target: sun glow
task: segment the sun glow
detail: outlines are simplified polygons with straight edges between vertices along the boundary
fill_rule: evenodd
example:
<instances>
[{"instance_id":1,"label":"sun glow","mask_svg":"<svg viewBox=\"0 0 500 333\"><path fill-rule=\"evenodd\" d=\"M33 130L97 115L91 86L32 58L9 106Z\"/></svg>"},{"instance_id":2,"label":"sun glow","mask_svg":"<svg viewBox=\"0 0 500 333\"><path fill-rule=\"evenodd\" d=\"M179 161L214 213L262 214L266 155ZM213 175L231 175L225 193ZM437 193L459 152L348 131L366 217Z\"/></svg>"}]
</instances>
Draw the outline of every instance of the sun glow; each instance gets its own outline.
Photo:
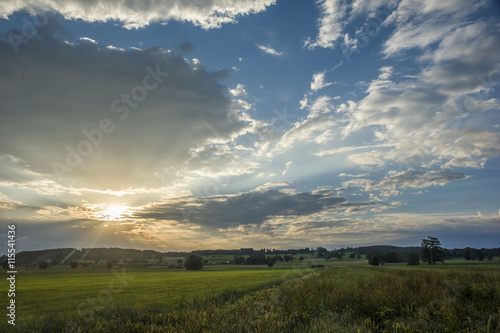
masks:
<instances>
[{"instance_id":1,"label":"sun glow","mask_svg":"<svg viewBox=\"0 0 500 333\"><path fill-rule=\"evenodd\" d=\"M126 220L130 212L130 207L124 204L119 205L115 204L109 204L111 205L106 205L103 210L98 213L98 216L100 220L109 221L121 221Z\"/></svg>"}]
</instances>

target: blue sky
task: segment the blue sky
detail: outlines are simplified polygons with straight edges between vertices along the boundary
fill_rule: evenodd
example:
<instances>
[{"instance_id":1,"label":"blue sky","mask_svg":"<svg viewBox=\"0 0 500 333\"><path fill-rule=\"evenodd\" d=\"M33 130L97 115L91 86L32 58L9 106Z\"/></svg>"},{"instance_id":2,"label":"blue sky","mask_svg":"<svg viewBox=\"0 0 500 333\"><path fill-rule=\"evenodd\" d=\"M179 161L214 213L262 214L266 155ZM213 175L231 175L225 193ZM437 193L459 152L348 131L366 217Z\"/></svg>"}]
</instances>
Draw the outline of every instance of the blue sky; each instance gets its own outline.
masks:
<instances>
[{"instance_id":1,"label":"blue sky","mask_svg":"<svg viewBox=\"0 0 500 333\"><path fill-rule=\"evenodd\" d=\"M439 237L445 247L497 247L500 234L500 125L498 91L500 76L500 6L494 1L438 1L372 0L276 1L266 0L191 2L164 0L145 4L139 1L24 1L0 5L0 211L1 225L17 224L19 250L65 247L111 246L155 249L159 251L249 247L260 248L324 247L333 248L374 244L417 245L428 235Z\"/></svg>"}]
</instances>

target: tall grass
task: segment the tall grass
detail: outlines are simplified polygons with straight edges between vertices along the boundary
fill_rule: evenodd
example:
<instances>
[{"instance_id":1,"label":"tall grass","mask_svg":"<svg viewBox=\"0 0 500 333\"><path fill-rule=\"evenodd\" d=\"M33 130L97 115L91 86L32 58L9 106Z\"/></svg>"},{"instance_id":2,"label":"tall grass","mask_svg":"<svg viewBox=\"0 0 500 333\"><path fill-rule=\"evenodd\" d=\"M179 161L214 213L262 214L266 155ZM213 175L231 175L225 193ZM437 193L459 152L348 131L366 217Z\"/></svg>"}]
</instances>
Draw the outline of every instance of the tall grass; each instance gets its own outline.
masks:
<instances>
[{"instance_id":1,"label":"tall grass","mask_svg":"<svg viewBox=\"0 0 500 333\"><path fill-rule=\"evenodd\" d=\"M500 332L500 269L493 267L439 267L398 268L384 267L366 267L332 268L314 272L304 278L290 280L277 285L269 284L244 290L227 288L223 293L198 297L188 297L170 305L114 304L93 313L91 320L71 310L39 317L25 318L16 327L21 332L491 332Z\"/></svg>"}]
</instances>

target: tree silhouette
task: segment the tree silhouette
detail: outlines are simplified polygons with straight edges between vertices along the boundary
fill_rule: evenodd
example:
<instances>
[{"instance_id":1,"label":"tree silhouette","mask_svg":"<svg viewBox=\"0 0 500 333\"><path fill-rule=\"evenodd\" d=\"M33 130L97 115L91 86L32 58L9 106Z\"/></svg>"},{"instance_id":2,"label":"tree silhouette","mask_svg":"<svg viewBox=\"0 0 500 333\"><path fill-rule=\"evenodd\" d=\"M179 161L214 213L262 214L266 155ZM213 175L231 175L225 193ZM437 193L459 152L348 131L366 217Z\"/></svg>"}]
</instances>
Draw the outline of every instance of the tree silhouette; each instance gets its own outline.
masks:
<instances>
[{"instance_id":1,"label":"tree silhouette","mask_svg":"<svg viewBox=\"0 0 500 333\"><path fill-rule=\"evenodd\" d=\"M477 250L475 255L478 260L480 261L484 260L485 256L484 251L480 249L478 250Z\"/></svg>"},{"instance_id":2,"label":"tree silhouette","mask_svg":"<svg viewBox=\"0 0 500 333\"><path fill-rule=\"evenodd\" d=\"M439 240L435 237L428 236L428 239L422 239L421 246L421 257L423 262L427 262L430 265L434 265L438 262L444 262L444 260L448 259L445 252L444 248L442 248Z\"/></svg>"},{"instance_id":3,"label":"tree silhouette","mask_svg":"<svg viewBox=\"0 0 500 333\"><path fill-rule=\"evenodd\" d=\"M188 270L199 270L203 269L203 259L200 255L192 253L186 259L184 263L184 267Z\"/></svg>"},{"instance_id":4,"label":"tree silhouette","mask_svg":"<svg viewBox=\"0 0 500 333\"><path fill-rule=\"evenodd\" d=\"M407 265L419 265L419 257L417 253L415 252L410 252L407 257L406 259L407 263Z\"/></svg>"},{"instance_id":5,"label":"tree silhouette","mask_svg":"<svg viewBox=\"0 0 500 333\"><path fill-rule=\"evenodd\" d=\"M472 252L470 247L466 247L468 248L465 248L464 253L464 259L467 260L471 260L471 258Z\"/></svg>"},{"instance_id":6,"label":"tree silhouette","mask_svg":"<svg viewBox=\"0 0 500 333\"><path fill-rule=\"evenodd\" d=\"M373 256L369 259L369 264L373 266L379 266L380 262L380 260L378 256L375 255Z\"/></svg>"}]
</instances>

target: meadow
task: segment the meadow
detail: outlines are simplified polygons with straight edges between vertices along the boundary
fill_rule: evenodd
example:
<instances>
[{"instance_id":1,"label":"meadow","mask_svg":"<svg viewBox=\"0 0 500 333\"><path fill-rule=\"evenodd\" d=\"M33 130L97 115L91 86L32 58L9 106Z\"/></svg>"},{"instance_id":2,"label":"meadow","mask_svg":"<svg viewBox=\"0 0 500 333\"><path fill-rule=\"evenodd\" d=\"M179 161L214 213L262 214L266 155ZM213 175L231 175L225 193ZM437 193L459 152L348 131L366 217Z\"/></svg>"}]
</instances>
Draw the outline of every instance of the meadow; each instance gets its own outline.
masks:
<instances>
[{"instance_id":1,"label":"meadow","mask_svg":"<svg viewBox=\"0 0 500 333\"><path fill-rule=\"evenodd\" d=\"M417 266L391 265L370 268L365 261L341 261L329 260L323 269L312 270L303 262L277 264L271 268L264 266L210 265L202 271L168 270L161 268L121 269L52 267L47 270L26 269L18 274L16 301L18 305L16 327L8 331L25 332L310 332L500 332L500 266L497 261L463 265L460 260L434 266L421 265ZM5 318L0 327L6 327Z\"/></svg>"}]
</instances>

